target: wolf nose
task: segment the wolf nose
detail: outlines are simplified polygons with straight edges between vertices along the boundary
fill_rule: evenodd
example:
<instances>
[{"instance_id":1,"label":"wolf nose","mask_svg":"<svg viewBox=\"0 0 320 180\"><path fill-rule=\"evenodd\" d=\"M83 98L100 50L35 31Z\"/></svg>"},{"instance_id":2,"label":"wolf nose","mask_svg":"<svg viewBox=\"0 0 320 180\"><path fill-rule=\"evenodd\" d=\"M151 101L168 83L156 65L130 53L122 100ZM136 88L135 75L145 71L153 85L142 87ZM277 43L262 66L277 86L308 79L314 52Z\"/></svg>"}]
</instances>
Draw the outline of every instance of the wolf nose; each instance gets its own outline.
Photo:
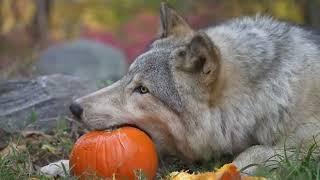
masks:
<instances>
[{"instance_id":1,"label":"wolf nose","mask_svg":"<svg viewBox=\"0 0 320 180\"><path fill-rule=\"evenodd\" d=\"M72 103L69 107L70 110L73 115L80 119L83 112L83 108L77 103Z\"/></svg>"}]
</instances>

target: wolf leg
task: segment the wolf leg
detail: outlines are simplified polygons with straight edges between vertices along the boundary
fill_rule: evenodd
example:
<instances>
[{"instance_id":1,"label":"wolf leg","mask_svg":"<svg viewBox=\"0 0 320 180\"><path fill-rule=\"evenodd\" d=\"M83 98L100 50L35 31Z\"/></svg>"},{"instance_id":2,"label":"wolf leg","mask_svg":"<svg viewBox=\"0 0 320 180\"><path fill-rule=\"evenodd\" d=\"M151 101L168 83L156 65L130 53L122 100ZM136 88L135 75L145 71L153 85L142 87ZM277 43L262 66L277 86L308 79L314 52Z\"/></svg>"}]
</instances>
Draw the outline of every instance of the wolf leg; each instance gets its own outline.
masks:
<instances>
[{"instance_id":1,"label":"wolf leg","mask_svg":"<svg viewBox=\"0 0 320 180\"><path fill-rule=\"evenodd\" d=\"M319 120L312 118L308 118L311 120L307 123L301 124L291 135L284 138L280 141L274 146L261 145L257 145L250 147L243 152L238 155L234 161L238 168L243 168L249 165L255 164L259 164L264 166L273 167L277 166L277 161L280 161L287 157L291 157L297 153L301 156L305 155L308 150L314 145L320 145L320 125ZM244 173L252 174L255 170L257 166L252 166L252 167L245 169ZM320 151L320 149L315 149L316 152Z\"/></svg>"},{"instance_id":2,"label":"wolf leg","mask_svg":"<svg viewBox=\"0 0 320 180\"><path fill-rule=\"evenodd\" d=\"M268 165L264 163L269 161L267 160L273 161L271 159L275 160L275 158L277 158L276 154L280 153L278 148L277 148L270 146L260 145L256 145L247 149L243 152L239 154L233 162L239 169L246 168L243 172L243 173L247 174L251 174L256 170L257 166L251 166L249 165L259 164L264 165ZM247 166L249 166L251 167L245 168Z\"/></svg>"}]
</instances>

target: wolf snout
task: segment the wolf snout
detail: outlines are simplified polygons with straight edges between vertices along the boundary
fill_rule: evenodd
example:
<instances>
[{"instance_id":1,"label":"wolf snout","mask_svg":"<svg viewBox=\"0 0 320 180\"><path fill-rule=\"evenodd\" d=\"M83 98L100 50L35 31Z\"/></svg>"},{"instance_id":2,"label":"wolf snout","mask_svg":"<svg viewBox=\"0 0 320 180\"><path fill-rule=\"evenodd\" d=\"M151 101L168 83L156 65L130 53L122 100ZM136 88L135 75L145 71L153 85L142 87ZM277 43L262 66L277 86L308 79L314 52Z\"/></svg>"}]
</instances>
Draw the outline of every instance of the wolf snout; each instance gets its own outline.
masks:
<instances>
[{"instance_id":1,"label":"wolf snout","mask_svg":"<svg viewBox=\"0 0 320 180\"><path fill-rule=\"evenodd\" d=\"M70 110L73 115L78 118L81 119L81 116L83 112L83 109L80 104L79 104L75 102L73 102L69 107Z\"/></svg>"}]
</instances>

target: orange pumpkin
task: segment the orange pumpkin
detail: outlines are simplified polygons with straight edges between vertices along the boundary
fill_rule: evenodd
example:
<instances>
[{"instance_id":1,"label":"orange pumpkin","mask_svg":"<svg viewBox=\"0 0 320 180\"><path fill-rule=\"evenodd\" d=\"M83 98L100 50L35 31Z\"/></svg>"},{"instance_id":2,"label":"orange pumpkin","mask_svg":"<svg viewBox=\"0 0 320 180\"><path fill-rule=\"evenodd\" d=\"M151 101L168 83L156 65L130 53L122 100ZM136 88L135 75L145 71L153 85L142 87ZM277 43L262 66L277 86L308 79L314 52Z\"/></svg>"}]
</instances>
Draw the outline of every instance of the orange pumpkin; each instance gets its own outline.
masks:
<instances>
[{"instance_id":1,"label":"orange pumpkin","mask_svg":"<svg viewBox=\"0 0 320 180\"><path fill-rule=\"evenodd\" d=\"M155 178L158 165L157 155L154 143L152 141L144 132L132 127L125 127L112 131L95 131L87 133L78 139L74 146L70 156L70 164L72 175L84 177L92 176L94 174L99 177L115 177L118 179L136 179L135 173L141 170L148 179L153 179Z\"/></svg>"}]
</instances>

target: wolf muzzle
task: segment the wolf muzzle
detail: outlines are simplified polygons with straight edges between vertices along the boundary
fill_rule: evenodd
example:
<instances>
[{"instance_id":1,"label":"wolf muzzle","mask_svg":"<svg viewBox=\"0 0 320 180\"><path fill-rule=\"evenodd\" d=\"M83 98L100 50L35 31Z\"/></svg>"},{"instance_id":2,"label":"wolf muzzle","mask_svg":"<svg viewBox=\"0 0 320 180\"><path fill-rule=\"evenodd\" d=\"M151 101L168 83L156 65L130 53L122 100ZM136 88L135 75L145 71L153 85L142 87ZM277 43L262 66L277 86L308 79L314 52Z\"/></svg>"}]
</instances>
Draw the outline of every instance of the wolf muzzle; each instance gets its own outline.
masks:
<instances>
[{"instance_id":1,"label":"wolf muzzle","mask_svg":"<svg viewBox=\"0 0 320 180\"><path fill-rule=\"evenodd\" d=\"M81 116L83 112L83 108L77 103L73 102L75 103L72 103L69 107L70 110L73 115L78 118L81 119Z\"/></svg>"}]
</instances>

